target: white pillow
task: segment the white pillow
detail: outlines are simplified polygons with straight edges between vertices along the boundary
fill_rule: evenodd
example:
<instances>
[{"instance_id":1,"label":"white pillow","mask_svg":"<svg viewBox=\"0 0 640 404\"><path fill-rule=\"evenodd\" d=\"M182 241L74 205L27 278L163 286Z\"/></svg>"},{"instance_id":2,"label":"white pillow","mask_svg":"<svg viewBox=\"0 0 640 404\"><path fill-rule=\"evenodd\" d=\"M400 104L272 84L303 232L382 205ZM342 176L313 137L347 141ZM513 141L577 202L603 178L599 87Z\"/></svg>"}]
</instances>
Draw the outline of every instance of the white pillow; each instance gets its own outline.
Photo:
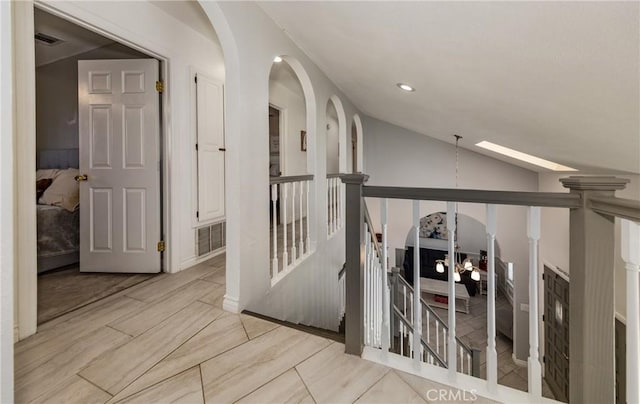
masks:
<instances>
[{"instance_id":1,"label":"white pillow","mask_svg":"<svg viewBox=\"0 0 640 404\"><path fill-rule=\"evenodd\" d=\"M40 169L36 171L36 181L38 181L42 179L55 179L58 174L65 170L55 169Z\"/></svg>"},{"instance_id":2,"label":"white pillow","mask_svg":"<svg viewBox=\"0 0 640 404\"><path fill-rule=\"evenodd\" d=\"M59 170L52 183L45 191L39 201L41 204L45 204L62 207L71 212L75 211L79 206L79 186L74 177L79 174L79 170L74 168L70 168L65 170Z\"/></svg>"}]
</instances>

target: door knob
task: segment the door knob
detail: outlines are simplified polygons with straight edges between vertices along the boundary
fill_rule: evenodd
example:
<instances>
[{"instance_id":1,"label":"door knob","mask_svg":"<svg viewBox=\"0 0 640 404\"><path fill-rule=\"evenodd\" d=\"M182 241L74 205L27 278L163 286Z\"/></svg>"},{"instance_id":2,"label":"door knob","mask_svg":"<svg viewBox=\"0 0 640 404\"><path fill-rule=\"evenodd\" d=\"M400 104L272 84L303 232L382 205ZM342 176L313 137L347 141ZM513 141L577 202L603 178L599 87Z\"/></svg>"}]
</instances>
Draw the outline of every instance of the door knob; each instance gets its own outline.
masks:
<instances>
[{"instance_id":1,"label":"door knob","mask_svg":"<svg viewBox=\"0 0 640 404\"><path fill-rule=\"evenodd\" d=\"M88 180L88 176L85 174L81 174L83 175L78 175L74 177L77 182L86 181Z\"/></svg>"}]
</instances>

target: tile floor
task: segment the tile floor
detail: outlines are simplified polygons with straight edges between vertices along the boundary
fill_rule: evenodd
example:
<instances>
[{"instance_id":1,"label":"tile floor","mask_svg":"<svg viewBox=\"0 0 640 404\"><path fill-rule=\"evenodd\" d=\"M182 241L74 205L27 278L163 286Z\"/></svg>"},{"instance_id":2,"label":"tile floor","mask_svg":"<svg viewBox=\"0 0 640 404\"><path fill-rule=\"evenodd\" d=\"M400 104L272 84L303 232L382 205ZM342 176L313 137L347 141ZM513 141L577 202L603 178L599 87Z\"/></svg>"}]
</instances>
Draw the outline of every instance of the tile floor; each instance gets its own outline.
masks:
<instances>
[{"instance_id":1,"label":"tile floor","mask_svg":"<svg viewBox=\"0 0 640 404\"><path fill-rule=\"evenodd\" d=\"M427 403L431 392L447 387L345 354L343 344L243 314L231 314L222 310L225 276L223 255L174 275L163 274L41 325L37 334L17 343L15 349L16 403L160 403L169 402L192 403L276 403L285 402L308 403ZM480 396L466 402L491 402Z\"/></svg>"},{"instance_id":2,"label":"tile floor","mask_svg":"<svg viewBox=\"0 0 640 404\"><path fill-rule=\"evenodd\" d=\"M41 324L64 314L133 286L154 276L149 274L81 273L78 266L74 264L63 268L46 272L38 275L38 296L37 323Z\"/></svg>"}]
</instances>

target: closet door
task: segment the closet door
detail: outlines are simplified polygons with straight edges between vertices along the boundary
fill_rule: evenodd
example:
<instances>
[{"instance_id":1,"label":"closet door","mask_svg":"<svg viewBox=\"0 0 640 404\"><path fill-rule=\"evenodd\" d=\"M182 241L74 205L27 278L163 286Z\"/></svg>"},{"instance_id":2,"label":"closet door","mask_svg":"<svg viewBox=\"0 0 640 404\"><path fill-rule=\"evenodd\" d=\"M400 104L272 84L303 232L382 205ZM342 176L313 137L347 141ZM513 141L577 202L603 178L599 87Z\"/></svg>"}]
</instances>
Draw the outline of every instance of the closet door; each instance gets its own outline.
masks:
<instances>
[{"instance_id":1,"label":"closet door","mask_svg":"<svg viewBox=\"0 0 640 404\"><path fill-rule=\"evenodd\" d=\"M80 148L80 176L76 177L80 184L80 269L86 272L121 272L154 273L161 271L161 253L158 247L161 235L160 180L160 114L159 93L155 87L159 76L159 62L154 59L136 59L132 60L86 60L78 62L78 81Z\"/></svg>"},{"instance_id":2,"label":"closet door","mask_svg":"<svg viewBox=\"0 0 640 404\"><path fill-rule=\"evenodd\" d=\"M223 108L223 87L222 83L198 73L196 77L196 95L197 161L198 195L197 199L198 205L197 217L200 222L208 221L223 217L225 213L225 203L224 199L225 185L225 156Z\"/></svg>"}]
</instances>

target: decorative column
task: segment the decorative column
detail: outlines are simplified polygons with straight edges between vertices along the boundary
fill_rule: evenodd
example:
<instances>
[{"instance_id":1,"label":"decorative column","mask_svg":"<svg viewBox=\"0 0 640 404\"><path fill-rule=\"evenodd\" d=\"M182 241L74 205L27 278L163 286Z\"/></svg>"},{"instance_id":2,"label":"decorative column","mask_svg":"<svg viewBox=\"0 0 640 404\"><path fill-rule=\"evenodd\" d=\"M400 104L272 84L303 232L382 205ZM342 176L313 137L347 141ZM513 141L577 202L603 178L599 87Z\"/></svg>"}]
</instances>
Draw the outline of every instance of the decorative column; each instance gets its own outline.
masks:
<instances>
[{"instance_id":1,"label":"decorative column","mask_svg":"<svg viewBox=\"0 0 640 404\"><path fill-rule=\"evenodd\" d=\"M625 262L626 276L626 372L627 379L626 384L626 399L628 403L640 403L640 383L638 383L638 375L640 375L640 223L631 221L626 219L621 219L621 226L622 231L621 244L622 258Z\"/></svg>"},{"instance_id":2,"label":"decorative column","mask_svg":"<svg viewBox=\"0 0 640 404\"><path fill-rule=\"evenodd\" d=\"M363 184L368 180L368 176L363 174L346 174L341 177L346 186L346 270L345 278L346 286L345 313L345 353L361 356L363 350L364 340L364 271L365 250L363 191Z\"/></svg>"},{"instance_id":3,"label":"decorative column","mask_svg":"<svg viewBox=\"0 0 640 404\"><path fill-rule=\"evenodd\" d=\"M596 213L590 208L589 199L593 197L613 197L616 190L624 189L629 180L612 177L584 177L574 176L560 180L565 188L569 188L571 193L580 194L583 206L570 210L570 352L569 356L570 368L570 402L587 403L615 403L614 335L614 242L615 234L613 217Z\"/></svg>"}]
</instances>

